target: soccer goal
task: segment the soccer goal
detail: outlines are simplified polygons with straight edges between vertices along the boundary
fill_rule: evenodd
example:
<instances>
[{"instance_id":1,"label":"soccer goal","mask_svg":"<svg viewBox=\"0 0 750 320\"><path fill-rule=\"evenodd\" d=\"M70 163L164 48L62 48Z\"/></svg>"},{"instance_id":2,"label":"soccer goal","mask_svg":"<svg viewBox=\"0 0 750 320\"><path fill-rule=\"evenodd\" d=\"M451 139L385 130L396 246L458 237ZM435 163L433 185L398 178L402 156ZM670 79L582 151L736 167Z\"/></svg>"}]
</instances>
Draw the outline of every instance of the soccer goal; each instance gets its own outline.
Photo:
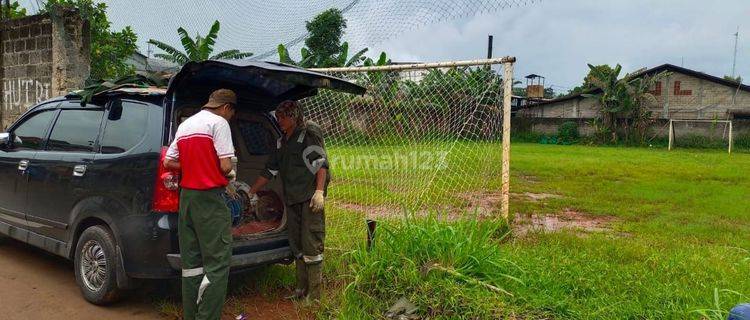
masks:
<instances>
[{"instance_id":1,"label":"soccer goal","mask_svg":"<svg viewBox=\"0 0 750 320\"><path fill-rule=\"evenodd\" d=\"M340 68L312 69L355 82L369 89L364 96L355 96L322 89L317 96L301 100L306 118L315 122L323 128L332 177L328 200L332 228L346 223L345 218L358 217L355 222L363 218L379 220L403 217L404 212L423 216L432 213L452 219L461 219L467 212L500 219L508 218L511 81L514 58L507 57L495 59ZM352 225L348 230L359 230L358 225Z\"/></svg>"},{"instance_id":2,"label":"soccer goal","mask_svg":"<svg viewBox=\"0 0 750 320\"><path fill-rule=\"evenodd\" d=\"M726 148L731 154L733 145L733 129L731 120L716 120L694 119L670 119L669 126L669 150L679 147L688 148Z\"/></svg>"}]
</instances>

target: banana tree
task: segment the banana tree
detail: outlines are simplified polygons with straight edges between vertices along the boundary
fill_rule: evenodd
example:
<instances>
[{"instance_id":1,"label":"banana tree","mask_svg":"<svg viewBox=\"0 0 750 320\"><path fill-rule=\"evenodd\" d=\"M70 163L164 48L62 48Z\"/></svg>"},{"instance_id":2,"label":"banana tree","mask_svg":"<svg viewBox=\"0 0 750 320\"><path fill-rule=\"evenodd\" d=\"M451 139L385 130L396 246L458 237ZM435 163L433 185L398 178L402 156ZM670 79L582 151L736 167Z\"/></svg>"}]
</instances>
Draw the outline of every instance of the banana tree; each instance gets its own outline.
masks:
<instances>
[{"instance_id":1,"label":"banana tree","mask_svg":"<svg viewBox=\"0 0 750 320\"><path fill-rule=\"evenodd\" d=\"M350 57L348 56L349 46L348 42L343 42L341 46L340 52L336 59L337 65L347 67L355 66L364 61L367 58L363 55L369 50L367 48L362 49Z\"/></svg>"},{"instance_id":2,"label":"banana tree","mask_svg":"<svg viewBox=\"0 0 750 320\"><path fill-rule=\"evenodd\" d=\"M633 102L628 92L628 86L626 81L622 81L618 78L622 68L618 63L613 70L605 70L588 64L591 71L589 80L598 91L597 93L591 93L583 94L584 97L594 98L598 101L602 117L602 121L606 132L602 133L610 135L610 142L617 142L617 114L628 111L633 107Z\"/></svg>"},{"instance_id":3,"label":"banana tree","mask_svg":"<svg viewBox=\"0 0 750 320\"><path fill-rule=\"evenodd\" d=\"M589 64L590 72L589 81L598 92L585 94L583 96L597 99L599 103L605 134L611 134L610 141L617 142L618 129L622 129L629 138L631 133L631 128L635 129L636 137L642 144L645 140L646 131L651 120L651 114L649 107L657 104L656 97L650 92L657 82L670 74L665 72L653 75L642 74L637 72L618 78L622 68L619 64L613 69L596 67ZM621 123L618 127L618 119L622 119Z\"/></svg>"},{"instance_id":4,"label":"banana tree","mask_svg":"<svg viewBox=\"0 0 750 320\"><path fill-rule=\"evenodd\" d=\"M218 60L222 60L243 59L251 57L254 53L245 52L235 49L228 50L212 55L218 34L220 30L220 24L218 20L212 25L207 35L203 37L199 34L196 35L195 39L191 38L186 30L181 27L177 30L184 52L163 42L151 38L148 42L165 52L155 54L156 57L181 65L183 65L191 61Z\"/></svg>"},{"instance_id":5,"label":"banana tree","mask_svg":"<svg viewBox=\"0 0 750 320\"><path fill-rule=\"evenodd\" d=\"M300 61L294 61L289 54L288 50L284 44L279 44L277 50L279 57L279 61L283 63L294 65L306 68L321 67L350 67L358 65L365 60L364 54L368 51L368 47L359 51L349 58L349 46L348 42L343 42L340 47L338 54L333 57L324 57L315 55L306 47L301 48L300 55L301 57Z\"/></svg>"},{"instance_id":6,"label":"banana tree","mask_svg":"<svg viewBox=\"0 0 750 320\"><path fill-rule=\"evenodd\" d=\"M628 116L632 123L637 139L640 144L644 144L649 124L653 121L650 107L656 106L658 103L656 96L652 93L652 89L658 81L672 74L665 71L660 73L652 75L644 75L635 77L631 80L627 81L628 87L628 92L633 102L633 106Z\"/></svg>"}]
</instances>

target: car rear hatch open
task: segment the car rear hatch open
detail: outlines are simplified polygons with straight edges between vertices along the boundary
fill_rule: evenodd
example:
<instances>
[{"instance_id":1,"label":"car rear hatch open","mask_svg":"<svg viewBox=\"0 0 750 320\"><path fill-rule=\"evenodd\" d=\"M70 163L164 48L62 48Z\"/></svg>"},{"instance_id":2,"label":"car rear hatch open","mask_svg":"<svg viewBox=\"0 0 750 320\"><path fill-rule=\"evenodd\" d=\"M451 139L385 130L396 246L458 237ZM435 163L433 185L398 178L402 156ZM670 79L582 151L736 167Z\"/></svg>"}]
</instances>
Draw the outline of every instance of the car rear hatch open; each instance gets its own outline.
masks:
<instances>
[{"instance_id":1,"label":"car rear hatch open","mask_svg":"<svg viewBox=\"0 0 750 320\"><path fill-rule=\"evenodd\" d=\"M232 89L238 97L237 112L266 113L273 110L284 100L297 100L316 95L321 88L354 94L364 94L366 89L356 84L331 76L280 63L253 61L235 61L208 61L188 63L170 80L166 95L171 128L167 142L170 142L180 121L205 104L210 94L216 89ZM285 233L274 232L251 238L234 237L233 252L231 263L232 268L242 268L285 261L289 261L292 256ZM181 269L181 254L170 254L166 257L173 268ZM239 175L237 180L242 180L243 175Z\"/></svg>"},{"instance_id":2,"label":"car rear hatch open","mask_svg":"<svg viewBox=\"0 0 750 320\"><path fill-rule=\"evenodd\" d=\"M172 99L174 106L178 108L182 105L202 105L214 90L222 88L234 90L238 97L238 107L243 108L251 108L255 111L262 112L267 112L275 109L278 104L286 100L297 100L315 95L320 88L355 94L365 94L366 88L339 78L280 63L256 61L237 60L217 61L210 60L199 62L189 62L170 80L167 92L168 99Z\"/></svg>"}]
</instances>

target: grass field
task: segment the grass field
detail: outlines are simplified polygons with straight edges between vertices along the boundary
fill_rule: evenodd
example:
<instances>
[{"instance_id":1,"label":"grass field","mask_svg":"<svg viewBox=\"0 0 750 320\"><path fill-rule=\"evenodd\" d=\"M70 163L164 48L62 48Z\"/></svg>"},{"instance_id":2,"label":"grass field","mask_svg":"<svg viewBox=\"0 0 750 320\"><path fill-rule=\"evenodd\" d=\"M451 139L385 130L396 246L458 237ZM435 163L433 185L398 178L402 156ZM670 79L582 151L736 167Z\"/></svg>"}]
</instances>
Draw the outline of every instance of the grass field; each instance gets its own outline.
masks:
<instances>
[{"instance_id":1,"label":"grass field","mask_svg":"<svg viewBox=\"0 0 750 320\"><path fill-rule=\"evenodd\" d=\"M407 146L330 146L328 152L332 159L333 179L326 208L327 222L325 278L327 295L320 307L279 303L294 281L291 266L276 266L235 277L230 282L230 294L225 310L227 317L265 307L274 310L285 304L287 318L313 314L322 319L382 319L385 311L398 299L404 296L419 307L418 315L432 319L726 319L726 311L738 302L750 302L750 227L750 153L728 154L724 151L676 150L610 147L567 146L513 143L511 165L511 212L515 218L511 227L494 218L476 218L476 212L455 212L471 204L467 194L496 199L500 189L500 149L498 144L476 143L437 143ZM400 154L450 149L444 170L423 170L408 166L351 166L345 169L340 159L362 155ZM517 226L528 216L555 217L570 212L607 222L604 230L584 232L580 230L532 231L521 235ZM380 225L372 252L365 250L365 218L375 213ZM159 309L171 318L179 314L179 304L171 300L160 303ZM453 211L439 219L427 218L446 211ZM535 199L525 194L555 195ZM499 206L498 201L485 201L483 205Z\"/></svg>"},{"instance_id":2,"label":"grass field","mask_svg":"<svg viewBox=\"0 0 750 320\"><path fill-rule=\"evenodd\" d=\"M407 222L418 226L417 231L395 225L387 232L395 234L390 241L400 236L398 231L424 233L432 229L435 233L425 236L424 246L408 241L413 247L366 253L361 250L344 254L355 239L364 243L363 212L332 206L328 207L328 246L333 248L327 268L327 277L334 293L321 313L323 317L376 318L401 295L413 298L425 314L432 312L433 318L474 318L488 314L526 318L651 318L672 319L699 318L698 309L715 309L714 292L718 289L720 306L727 309L735 303L750 300L750 253L750 178L746 175L750 164L750 154L727 154L721 151L703 151L597 147L514 144L512 150L511 212L515 215L553 215L572 210L593 217L608 217L610 231L581 233L577 231L535 232L516 237L503 237L500 232L475 235L472 230L485 228L458 222L455 228L449 223ZM426 202L445 201L460 205L462 192L498 192L499 150L498 145L476 144L459 159L469 167L450 178L451 172L441 173L445 182L460 181L460 189L441 188ZM378 204L383 190L398 190L411 179L425 179L417 173L388 171L388 179L372 180L373 172L353 170L341 172L331 187L332 198L339 202L363 202L368 205ZM408 270L420 268L425 259L450 265L511 292L513 296L481 289L469 280L442 275L409 274ZM345 287L360 275L373 270L362 263L405 269L399 277L384 271L382 280L367 283L371 288ZM480 246L489 258L514 264L519 268L493 263L501 271L494 271L475 253L450 253ZM559 196L535 201L519 195L527 192L551 194ZM331 147L328 154L359 152L351 149ZM411 259L418 252L436 252L432 255ZM429 246L443 246L451 250L438 250ZM395 264L383 262L388 259L403 261ZM381 152L370 145L367 152ZM485 249L480 240L493 245ZM441 226L452 230L448 233L439 230ZM464 261L467 256L477 262Z\"/></svg>"}]
</instances>

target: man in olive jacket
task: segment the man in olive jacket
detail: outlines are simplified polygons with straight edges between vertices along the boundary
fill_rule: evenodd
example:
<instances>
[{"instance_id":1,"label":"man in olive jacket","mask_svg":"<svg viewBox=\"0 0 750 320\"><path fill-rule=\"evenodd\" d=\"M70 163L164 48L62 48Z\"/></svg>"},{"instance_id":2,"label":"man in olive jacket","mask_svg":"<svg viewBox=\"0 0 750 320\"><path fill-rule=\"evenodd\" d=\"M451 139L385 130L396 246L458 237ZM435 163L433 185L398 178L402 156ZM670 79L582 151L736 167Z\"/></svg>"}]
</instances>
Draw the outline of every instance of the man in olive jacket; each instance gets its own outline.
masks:
<instances>
[{"instance_id":1,"label":"man in olive jacket","mask_svg":"<svg viewBox=\"0 0 750 320\"><path fill-rule=\"evenodd\" d=\"M277 149L266 164L266 168L250 189L251 201L257 201L256 193L272 179L278 175L282 179L284 194L284 201L287 211L287 224L290 246L295 257L297 287L292 298L302 298L306 296L316 301L321 298L322 270L325 230L324 205L327 185L330 180L329 168L321 130L315 123L304 120L302 108L296 101L285 101L278 106L275 114L283 135L277 143Z\"/></svg>"}]
</instances>

